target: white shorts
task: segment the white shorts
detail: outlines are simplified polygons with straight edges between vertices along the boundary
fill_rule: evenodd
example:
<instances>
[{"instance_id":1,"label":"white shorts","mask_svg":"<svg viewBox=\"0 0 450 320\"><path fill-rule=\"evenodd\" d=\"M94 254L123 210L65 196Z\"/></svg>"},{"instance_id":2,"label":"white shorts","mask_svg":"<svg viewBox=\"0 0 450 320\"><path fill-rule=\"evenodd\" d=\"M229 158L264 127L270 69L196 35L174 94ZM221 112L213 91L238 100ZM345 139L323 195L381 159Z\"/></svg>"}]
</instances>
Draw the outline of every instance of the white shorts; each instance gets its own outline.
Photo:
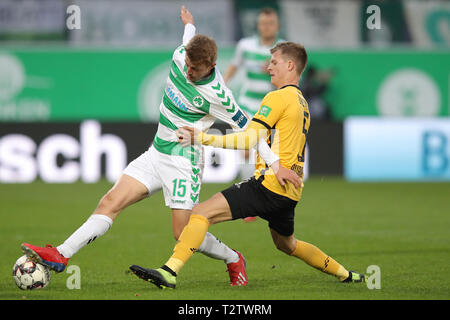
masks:
<instances>
[{"instance_id":1,"label":"white shorts","mask_svg":"<svg viewBox=\"0 0 450 320\"><path fill-rule=\"evenodd\" d=\"M147 151L134 160L124 169L123 173L134 178L146 186L149 192L149 196L162 189L164 196L166 206L175 209L182 209L191 210L199 201L199 195L201 187L202 174L204 167L202 155L197 163L193 163L186 157L174 155L169 155L161 153L152 146Z\"/></svg>"}]
</instances>

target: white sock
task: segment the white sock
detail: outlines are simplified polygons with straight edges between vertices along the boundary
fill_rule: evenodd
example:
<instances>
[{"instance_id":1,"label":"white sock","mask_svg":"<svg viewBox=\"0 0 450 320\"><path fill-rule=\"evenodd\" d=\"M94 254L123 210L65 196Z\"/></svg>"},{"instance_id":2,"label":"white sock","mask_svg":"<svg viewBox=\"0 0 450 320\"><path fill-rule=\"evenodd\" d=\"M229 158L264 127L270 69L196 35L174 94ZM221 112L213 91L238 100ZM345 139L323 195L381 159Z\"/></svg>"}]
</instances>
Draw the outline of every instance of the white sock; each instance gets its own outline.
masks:
<instances>
[{"instance_id":1,"label":"white sock","mask_svg":"<svg viewBox=\"0 0 450 320\"><path fill-rule=\"evenodd\" d=\"M113 220L106 215L98 214L92 214L83 225L76 230L63 244L57 247L57 249L65 258L70 258L83 247L96 239L104 234L112 226Z\"/></svg>"},{"instance_id":2,"label":"white sock","mask_svg":"<svg viewBox=\"0 0 450 320\"><path fill-rule=\"evenodd\" d=\"M211 233L207 232L205 237L200 247L199 247L198 251L204 254L209 257L220 260L224 260L226 264L238 262L239 258L238 254L223 243L214 236Z\"/></svg>"}]
</instances>

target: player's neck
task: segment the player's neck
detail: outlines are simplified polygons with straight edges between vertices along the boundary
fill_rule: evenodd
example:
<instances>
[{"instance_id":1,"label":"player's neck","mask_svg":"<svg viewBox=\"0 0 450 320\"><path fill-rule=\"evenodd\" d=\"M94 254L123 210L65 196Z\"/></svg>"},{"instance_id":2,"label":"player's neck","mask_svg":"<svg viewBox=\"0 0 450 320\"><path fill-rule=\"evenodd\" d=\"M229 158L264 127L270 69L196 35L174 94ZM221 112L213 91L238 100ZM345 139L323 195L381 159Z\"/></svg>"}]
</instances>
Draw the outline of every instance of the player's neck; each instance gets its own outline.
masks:
<instances>
[{"instance_id":1,"label":"player's neck","mask_svg":"<svg viewBox=\"0 0 450 320\"><path fill-rule=\"evenodd\" d=\"M281 89L282 88L290 85L297 86L298 88L299 83L299 79L297 78L286 78L288 79L283 79L279 84L275 84L275 85L277 89Z\"/></svg>"}]
</instances>

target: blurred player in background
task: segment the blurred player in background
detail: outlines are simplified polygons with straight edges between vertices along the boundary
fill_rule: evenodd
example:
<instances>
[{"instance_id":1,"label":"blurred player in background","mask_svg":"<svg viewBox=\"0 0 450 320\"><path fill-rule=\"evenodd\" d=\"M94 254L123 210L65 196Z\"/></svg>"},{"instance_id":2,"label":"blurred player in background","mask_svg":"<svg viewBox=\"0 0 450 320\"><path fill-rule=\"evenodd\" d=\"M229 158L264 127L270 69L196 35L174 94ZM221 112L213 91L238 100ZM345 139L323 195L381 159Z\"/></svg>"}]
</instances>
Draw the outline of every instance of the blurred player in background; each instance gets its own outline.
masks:
<instances>
[{"instance_id":1,"label":"blurred player in background","mask_svg":"<svg viewBox=\"0 0 450 320\"><path fill-rule=\"evenodd\" d=\"M229 84L230 80L235 76L239 69L242 69L244 76L243 85L238 98L238 102L241 108L248 114L249 118L253 117L258 110L263 97L269 92L274 89L270 81L270 77L267 70L268 62L270 59L270 49L279 42L285 41L277 37L280 29L278 14L275 9L271 8L262 8L258 15L257 22L257 35L241 39L237 44L234 56L224 75L225 83ZM240 174L243 180L252 176L254 171L254 162L243 164ZM249 151L245 151L244 156L247 163L249 158Z\"/></svg>"},{"instance_id":2,"label":"blurred player in background","mask_svg":"<svg viewBox=\"0 0 450 320\"><path fill-rule=\"evenodd\" d=\"M182 7L180 17L185 26L182 45L173 52L171 69L160 108L160 119L157 132L152 145L148 150L129 164L115 184L100 201L93 214L62 244L57 247L39 247L26 243L22 244L22 249L26 255L58 272L64 271L69 259L82 248L107 232L112 225L115 218L127 207L149 196L162 189L166 206L171 207L173 235L177 240L189 219L192 208L198 203L203 171L203 149L196 147L182 147L178 142L176 131L181 126L193 126L202 131L207 131L217 118L225 122L236 130L243 130L249 122L247 118L235 102L231 91L227 88L219 71L216 67L217 49L215 41L205 35L195 35L194 19L189 11ZM245 269L245 258L238 252L231 249L208 232L198 251L212 258L223 260L227 265L231 285L245 285L247 281ZM265 159L277 172L277 178L296 181L295 172L279 167L279 157L272 152L265 141L261 140L257 147Z\"/></svg>"},{"instance_id":3,"label":"blurred player in background","mask_svg":"<svg viewBox=\"0 0 450 320\"><path fill-rule=\"evenodd\" d=\"M227 69L224 75L224 79L227 84L241 68L244 73L243 85L239 95L238 101L241 107L247 114L251 119L257 111L264 96L269 92L274 89L270 81L270 76L267 70L268 62L270 59L270 49L279 42L284 41L277 36L280 28L278 15L275 9L271 8L262 8L258 15L257 22L257 35L241 39L237 45L234 57ZM243 150L244 160L240 170L240 175L242 179L250 178L255 170L254 159L255 154L254 150ZM243 220L249 222L254 221L257 217L249 217Z\"/></svg>"},{"instance_id":4,"label":"blurred player in background","mask_svg":"<svg viewBox=\"0 0 450 320\"><path fill-rule=\"evenodd\" d=\"M300 199L303 187L289 184L282 186L277 180L263 161L258 157L255 174L251 179L238 183L219 193L194 208L188 224L183 231L170 259L159 269L146 269L139 267L148 279L157 286L175 288L177 275L182 268L202 242L210 224L222 222L257 215L268 221L271 235L276 248L289 255L300 259L311 266L336 277L342 282L364 282L364 275L346 269L332 258L310 243L299 240L294 237L294 223L295 207ZM310 125L310 118L308 105L298 86L299 79L307 63L307 55L303 46L289 41L277 45L271 50L272 56L268 69L272 82L278 89L266 95L259 110L245 131L221 136L206 134L192 128L182 128L177 132L181 143L197 143L231 149L248 149L256 145L260 138L269 138L272 134L275 142L279 147L277 151L282 165L295 170L299 176L303 178L304 156L306 138ZM129 269L138 267L134 265ZM276 131L271 130L275 127Z\"/></svg>"}]
</instances>

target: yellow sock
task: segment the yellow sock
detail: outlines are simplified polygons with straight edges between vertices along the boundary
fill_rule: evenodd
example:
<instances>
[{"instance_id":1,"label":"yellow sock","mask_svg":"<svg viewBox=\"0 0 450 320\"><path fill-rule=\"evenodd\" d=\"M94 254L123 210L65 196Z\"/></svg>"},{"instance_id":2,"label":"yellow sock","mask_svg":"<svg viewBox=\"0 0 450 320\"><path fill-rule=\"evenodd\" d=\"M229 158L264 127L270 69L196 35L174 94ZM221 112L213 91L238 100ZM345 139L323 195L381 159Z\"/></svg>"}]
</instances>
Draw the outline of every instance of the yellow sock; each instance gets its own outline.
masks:
<instances>
[{"instance_id":1,"label":"yellow sock","mask_svg":"<svg viewBox=\"0 0 450 320\"><path fill-rule=\"evenodd\" d=\"M299 258L309 265L323 272L336 276L340 281L345 280L349 276L349 272L332 258L323 253L320 249L313 245L303 241L297 240L296 249L290 254Z\"/></svg>"},{"instance_id":2,"label":"yellow sock","mask_svg":"<svg viewBox=\"0 0 450 320\"><path fill-rule=\"evenodd\" d=\"M189 222L184 228L174 249L173 254L169 260L164 264L168 267L175 272L178 273L180 270L193 254L199 247L203 241L209 227L209 223L208 219L200 215L196 214L192 214L190 217Z\"/></svg>"}]
</instances>

